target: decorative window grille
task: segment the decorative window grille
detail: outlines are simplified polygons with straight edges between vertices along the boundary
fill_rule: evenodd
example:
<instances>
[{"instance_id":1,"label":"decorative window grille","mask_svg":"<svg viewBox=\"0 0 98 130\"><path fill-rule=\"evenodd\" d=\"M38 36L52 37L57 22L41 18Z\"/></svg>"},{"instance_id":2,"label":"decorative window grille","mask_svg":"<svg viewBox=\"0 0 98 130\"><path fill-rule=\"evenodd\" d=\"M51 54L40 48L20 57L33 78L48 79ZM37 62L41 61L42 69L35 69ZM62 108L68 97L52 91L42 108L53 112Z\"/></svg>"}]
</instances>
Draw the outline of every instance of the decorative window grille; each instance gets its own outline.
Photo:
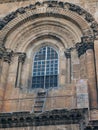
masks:
<instances>
[{"instance_id":1,"label":"decorative window grille","mask_svg":"<svg viewBox=\"0 0 98 130\"><path fill-rule=\"evenodd\" d=\"M57 87L58 85L58 54L52 47L47 46L40 48L40 50L38 52L37 51L34 58L32 78L32 88L41 88L48 89L53 87Z\"/></svg>"}]
</instances>

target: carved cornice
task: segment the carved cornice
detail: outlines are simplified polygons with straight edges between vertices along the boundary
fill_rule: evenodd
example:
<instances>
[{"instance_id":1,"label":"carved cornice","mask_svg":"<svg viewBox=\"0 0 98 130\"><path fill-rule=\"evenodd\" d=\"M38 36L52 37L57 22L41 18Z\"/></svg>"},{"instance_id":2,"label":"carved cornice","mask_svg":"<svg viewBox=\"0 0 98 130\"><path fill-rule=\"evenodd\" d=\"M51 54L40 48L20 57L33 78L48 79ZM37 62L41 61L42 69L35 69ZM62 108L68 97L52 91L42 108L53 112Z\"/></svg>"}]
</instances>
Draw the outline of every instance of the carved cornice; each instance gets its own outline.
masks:
<instances>
[{"instance_id":1,"label":"carved cornice","mask_svg":"<svg viewBox=\"0 0 98 130\"><path fill-rule=\"evenodd\" d=\"M6 113L1 113L0 116L0 128L4 128L19 127L41 126L54 125L71 124L79 124L81 120L84 120L85 122L85 115L89 116L88 115L88 110L86 109L75 109L71 110L61 109L55 109L53 110L44 112L40 114L36 114L28 112L22 112Z\"/></svg>"},{"instance_id":2,"label":"carved cornice","mask_svg":"<svg viewBox=\"0 0 98 130\"><path fill-rule=\"evenodd\" d=\"M19 56L18 61L22 63L24 63L26 57L26 53L20 53Z\"/></svg>"},{"instance_id":3,"label":"carved cornice","mask_svg":"<svg viewBox=\"0 0 98 130\"><path fill-rule=\"evenodd\" d=\"M65 10L66 10L66 9L74 12L78 14L89 23L91 28L93 31L95 36L97 36L98 34L98 24L90 13L89 13L82 8L78 6L67 2L53 1L49 2L51 1L46 1L41 3L39 2L38 2L33 5L32 4L28 6L24 7L22 7L16 10L16 11L9 14L2 19L0 21L0 30L2 30L5 25L9 22L15 18L20 14L20 15L25 13L29 10L30 12L30 10L34 10L38 8L38 7L42 7L42 6L46 8L50 7L51 8L55 7L62 8Z\"/></svg>"},{"instance_id":4,"label":"carved cornice","mask_svg":"<svg viewBox=\"0 0 98 130\"><path fill-rule=\"evenodd\" d=\"M3 55L3 59L5 62L10 63L11 61L12 56L13 52L12 50L8 50L4 52Z\"/></svg>"}]
</instances>

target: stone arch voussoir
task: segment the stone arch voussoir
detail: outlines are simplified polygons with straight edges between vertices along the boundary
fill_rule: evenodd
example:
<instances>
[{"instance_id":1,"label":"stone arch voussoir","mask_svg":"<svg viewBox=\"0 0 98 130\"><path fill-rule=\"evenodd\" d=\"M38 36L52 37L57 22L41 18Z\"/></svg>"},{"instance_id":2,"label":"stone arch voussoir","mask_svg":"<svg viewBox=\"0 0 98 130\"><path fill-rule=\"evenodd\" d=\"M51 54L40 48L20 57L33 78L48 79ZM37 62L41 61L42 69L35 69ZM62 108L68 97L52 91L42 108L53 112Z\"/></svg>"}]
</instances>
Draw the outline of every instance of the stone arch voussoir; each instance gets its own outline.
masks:
<instances>
[{"instance_id":1,"label":"stone arch voussoir","mask_svg":"<svg viewBox=\"0 0 98 130\"><path fill-rule=\"evenodd\" d=\"M5 44L6 39L9 35L11 33L17 28L23 24L27 22L32 19L33 20L40 17L50 17L66 19L72 22L79 27L83 35L90 35L94 36L94 39L98 34L98 25L95 20L90 13L89 13L80 7L76 5L70 3L64 2L50 1L52 2L48 1L42 3L38 2L33 5L28 5L30 6L20 8L5 17L1 20L0 21L0 42L1 44Z\"/></svg>"}]
</instances>

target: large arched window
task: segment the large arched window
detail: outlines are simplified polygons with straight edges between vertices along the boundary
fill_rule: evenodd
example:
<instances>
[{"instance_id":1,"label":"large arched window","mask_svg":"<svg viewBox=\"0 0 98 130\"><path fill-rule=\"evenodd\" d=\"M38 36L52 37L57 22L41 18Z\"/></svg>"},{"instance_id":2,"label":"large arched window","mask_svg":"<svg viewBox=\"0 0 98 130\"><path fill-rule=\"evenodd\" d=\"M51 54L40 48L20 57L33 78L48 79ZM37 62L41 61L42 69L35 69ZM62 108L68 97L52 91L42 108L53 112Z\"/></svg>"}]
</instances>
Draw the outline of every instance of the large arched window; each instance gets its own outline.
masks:
<instances>
[{"instance_id":1,"label":"large arched window","mask_svg":"<svg viewBox=\"0 0 98 130\"><path fill-rule=\"evenodd\" d=\"M41 49L37 52L36 53L36 54L34 58L33 70L32 81L32 88L42 88L49 89L47 88L57 87L58 85L58 54L52 47L47 46L40 48Z\"/></svg>"}]
</instances>

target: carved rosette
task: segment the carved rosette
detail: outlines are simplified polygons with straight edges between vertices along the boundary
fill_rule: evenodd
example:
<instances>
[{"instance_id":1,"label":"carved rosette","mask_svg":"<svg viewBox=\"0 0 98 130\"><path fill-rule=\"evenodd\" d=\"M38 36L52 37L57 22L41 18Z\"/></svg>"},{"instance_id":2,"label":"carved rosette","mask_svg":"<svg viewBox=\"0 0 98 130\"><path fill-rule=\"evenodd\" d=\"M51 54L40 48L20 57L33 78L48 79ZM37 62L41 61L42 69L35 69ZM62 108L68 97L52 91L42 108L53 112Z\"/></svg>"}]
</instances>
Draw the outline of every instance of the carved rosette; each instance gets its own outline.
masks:
<instances>
[{"instance_id":1,"label":"carved rosette","mask_svg":"<svg viewBox=\"0 0 98 130\"><path fill-rule=\"evenodd\" d=\"M26 56L26 53L20 53L19 55L18 62L20 63L21 62L23 64L25 60Z\"/></svg>"},{"instance_id":2,"label":"carved rosette","mask_svg":"<svg viewBox=\"0 0 98 130\"><path fill-rule=\"evenodd\" d=\"M10 63L11 61L12 56L13 52L12 50L8 50L4 52L3 55L3 59L5 62Z\"/></svg>"}]
</instances>

